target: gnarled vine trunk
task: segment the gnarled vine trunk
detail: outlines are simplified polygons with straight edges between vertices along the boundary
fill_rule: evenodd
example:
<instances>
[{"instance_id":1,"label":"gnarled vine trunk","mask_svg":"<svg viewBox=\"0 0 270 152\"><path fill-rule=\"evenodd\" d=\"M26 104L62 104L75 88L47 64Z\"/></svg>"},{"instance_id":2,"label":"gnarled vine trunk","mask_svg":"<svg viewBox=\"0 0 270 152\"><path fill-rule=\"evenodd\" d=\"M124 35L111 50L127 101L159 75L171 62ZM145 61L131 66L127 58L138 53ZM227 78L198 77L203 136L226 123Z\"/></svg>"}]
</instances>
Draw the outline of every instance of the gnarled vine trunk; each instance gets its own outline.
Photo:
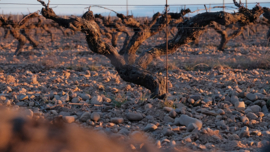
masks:
<instances>
[{"instance_id":1,"label":"gnarled vine trunk","mask_svg":"<svg viewBox=\"0 0 270 152\"><path fill-rule=\"evenodd\" d=\"M156 97L163 98L166 92L165 87L165 78L154 74L146 70L147 67L151 62L155 58L166 54L166 44L161 44L145 51L136 58L136 54L138 49L145 40L163 30L166 26L166 24L177 23L178 32L169 42L169 48L168 53L172 54L180 47L195 40L204 32L206 27L214 21L225 26L238 23L243 25L247 25L255 21L263 12L261 7L257 6L250 10L241 6L241 5L234 1L236 6L239 7L239 13L234 13L234 14L223 12L208 12L197 15L188 20L182 17L191 10L183 10L179 13L168 13L168 20L165 19L166 14L155 13L150 22L141 23L137 21L131 16L127 16L117 13L117 17L122 20L112 22L99 15L94 15L92 11L89 10L81 17L70 18L66 19L56 15L49 5L40 0L37 0L45 7L41 9L41 13L46 19L51 19L63 27L71 29L75 31L80 31L86 34L86 40L90 49L94 52L105 56L110 60L112 65L114 66L121 78L125 81L143 86L149 89L152 93L152 97ZM102 35L111 35L110 28L114 28L118 32L122 32L126 33L125 43L122 49L118 52L115 47L103 41ZM133 37L126 29L128 28L134 32ZM101 19L102 21L97 21L97 18ZM101 30L100 26L104 27Z\"/></svg>"}]
</instances>

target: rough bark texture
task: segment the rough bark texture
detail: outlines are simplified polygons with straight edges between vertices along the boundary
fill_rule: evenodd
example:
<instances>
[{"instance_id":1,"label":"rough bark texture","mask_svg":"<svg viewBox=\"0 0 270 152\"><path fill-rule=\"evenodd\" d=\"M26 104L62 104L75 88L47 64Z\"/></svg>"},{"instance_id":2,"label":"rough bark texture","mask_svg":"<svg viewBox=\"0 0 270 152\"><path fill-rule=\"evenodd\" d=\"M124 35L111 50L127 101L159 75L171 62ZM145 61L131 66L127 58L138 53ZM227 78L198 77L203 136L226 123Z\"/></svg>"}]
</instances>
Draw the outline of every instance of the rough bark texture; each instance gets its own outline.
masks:
<instances>
[{"instance_id":1,"label":"rough bark texture","mask_svg":"<svg viewBox=\"0 0 270 152\"><path fill-rule=\"evenodd\" d=\"M247 25L253 22L263 13L261 7L257 6L250 11L234 1L235 5L239 7L239 13L232 14L224 12L215 12L198 14L190 19L186 19L182 16L191 11L189 9L183 10L179 13L168 13L168 20L165 19L166 14L155 13L151 21L147 21L143 23L139 22L131 16L127 16L117 13L116 15L121 20L115 20L111 22L110 18L105 18L100 15L94 15L92 11L88 10L81 18L77 17L65 19L57 16L51 8L42 1L38 0L46 8L42 8L41 13L45 18L53 20L61 26L67 28L69 28L75 31L80 31L86 34L86 40L90 49L95 53L103 55L107 57L118 72L121 78L126 81L141 85L152 91L152 97L163 97L166 92L165 87L165 79L144 70L151 61L155 58L166 54L165 48L167 47L165 43L154 47L144 52L136 60L136 53L141 44L148 38L160 32L166 27L166 23L171 24L177 24L178 33L169 41L169 53L173 53L182 45L189 43L198 38L198 36L204 32L206 26L210 25L214 21L219 24L226 26L238 23L242 25ZM116 48L109 44L104 42L102 35L115 40L117 36L113 38L112 32L122 32L126 33L126 37L124 47L118 52ZM135 32L131 37L130 31Z\"/></svg>"},{"instance_id":2,"label":"rough bark texture","mask_svg":"<svg viewBox=\"0 0 270 152\"><path fill-rule=\"evenodd\" d=\"M16 39L18 40L18 45L14 55L16 55L20 54L20 53L23 48L23 47L27 42L28 39L34 47L36 47L38 46L38 42L29 34L29 29L33 28L30 26L32 25L28 26L26 24L30 19L38 17L40 15L37 13L32 13L26 16L25 16L18 22L13 21L10 17L8 19L3 17L0 18L1 25L5 30L6 28L6 33L5 38L10 34Z\"/></svg>"},{"instance_id":3,"label":"rough bark texture","mask_svg":"<svg viewBox=\"0 0 270 152\"><path fill-rule=\"evenodd\" d=\"M41 12L43 16L54 21L60 25L64 27L70 28L76 31L80 31L86 33L86 40L90 49L95 53L103 55L107 57L115 67L119 74L122 79L128 82L131 82L136 84L141 85L149 89L152 93L152 97L160 97L164 96L165 92L165 82L164 78L156 76L144 70L137 66L126 65L124 58L120 55L114 47L102 41L99 25L95 21L94 16L88 16L87 19L79 18L73 18L65 19L60 17L55 14L51 8L42 8Z\"/></svg>"},{"instance_id":4,"label":"rough bark texture","mask_svg":"<svg viewBox=\"0 0 270 152\"><path fill-rule=\"evenodd\" d=\"M235 24L238 23L242 25L247 25L256 21L260 16L263 12L262 8L259 6L255 6L252 10L242 7L239 8L239 13L229 14L231 13L223 12L224 11L218 12L208 12L196 15L189 20L187 20L182 23L178 24L178 32L175 37L170 40L169 43L169 48L168 53L171 54L175 52L179 47L183 45L191 42L197 38L203 31L204 29L214 21L219 24L222 25L227 26L231 24ZM166 54L166 43L156 46L151 49L144 52L143 52L137 60L137 64L144 68L148 68L147 67L152 61L155 58Z\"/></svg>"},{"instance_id":5,"label":"rough bark texture","mask_svg":"<svg viewBox=\"0 0 270 152\"><path fill-rule=\"evenodd\" d=\"M233 39L243 33L243 29L245 28L240 26L237 30L230 34L228 34L228 30L232 28L227 28L223 30L222 27L215 22L212 22L210 26L211 27L213 27L217 33L219 33L221 36L221 41L219 47L218 45L218 49L224 51L227 43L229 42L229 40Z\"/></svg>"},{"instance_id":6,"label":"rough bark texture","mask_svg":"<svg viewBox=\"0 0 270 152\"><path fill-rule=\"evenodd\" d=\"M269 25L270 24L270 9L265 7L263 8L264 10L264 12L263 16L269 20L267 21ZM267 47L270 43L270 25L269 28L269 29L267 33Z\"/></svg>"}]
</instances>

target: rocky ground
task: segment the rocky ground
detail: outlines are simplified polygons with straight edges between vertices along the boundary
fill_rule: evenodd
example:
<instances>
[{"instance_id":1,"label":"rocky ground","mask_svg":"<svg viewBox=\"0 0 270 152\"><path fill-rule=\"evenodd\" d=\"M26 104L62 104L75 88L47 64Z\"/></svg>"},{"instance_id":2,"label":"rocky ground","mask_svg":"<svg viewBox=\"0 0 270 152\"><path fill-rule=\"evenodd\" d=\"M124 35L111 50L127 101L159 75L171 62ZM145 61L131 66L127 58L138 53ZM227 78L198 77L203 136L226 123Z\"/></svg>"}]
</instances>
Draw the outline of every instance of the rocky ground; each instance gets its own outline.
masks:
<instances>
[{"instance_id":1,"label":"rocky ground","mask_svg":"<svg viewBox=\"0 0 270 152\"><path fill-rule=\"evenodd\" d=\"M270 130L270 115L269 111L270 103L270 73L269 69L270 59L268 54L270 48L265 46L265 42L252 39L252 43L243 41L241 45L229 44L225 52L218 51L214 45L208 45L210 40L202 39L198 48L188 45L181 48L174 54L169 56L169 95L166 100L150 99L150 91L138 85L131 84L123 81L105 57L93 54L87 47L81 33L74 37L57 38L54 43L45 37L39 38L43 45L38 51L30 46L26 47L25 52L20 57L12 56L17 44L10 39L1 41L0 72L0 103L14 109L24 109L28 117L36 120L45 119L51 121L59 118L65 122L74 124L83 128L88 128L118 139L125 139L141 130L149 140L162 150L172 146L176 152L181 147L186 147L194 151L259 151L262 146L269 144ZM164 58L159 58L150 65L149 70L160 75L165 75ZM162 38L154 38L147 41L140 49L143 50L152 46L151 41L157 40L155 44L164 42ZM133 150L142 148L130 145ZM239 42L241 38L236 38L235 42Z\"/></svg>"}]
</instances>

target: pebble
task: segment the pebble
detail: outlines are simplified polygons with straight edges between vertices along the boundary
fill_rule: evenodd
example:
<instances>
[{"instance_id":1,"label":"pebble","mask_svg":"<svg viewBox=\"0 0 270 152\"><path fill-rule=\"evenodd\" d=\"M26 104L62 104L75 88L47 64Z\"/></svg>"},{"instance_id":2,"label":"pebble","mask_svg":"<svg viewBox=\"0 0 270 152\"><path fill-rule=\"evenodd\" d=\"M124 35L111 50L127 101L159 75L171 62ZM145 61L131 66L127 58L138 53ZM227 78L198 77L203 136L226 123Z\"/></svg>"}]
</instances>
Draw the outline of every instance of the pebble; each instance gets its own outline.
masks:
<instances>
[{"instance_id":1,"label":"pebble","mask_svg":"<svg viewBox=\"0 0 270 152\"><path fill-rule=\"evenodd\" d=\"M170 117L174 118L178 115L177 114L175 110L171 110L169 113L169 115Z\"/></svg>"},{"instance_id":2,"label":"pebble","mask_svg":"<svg viewBox=\"0 0 270 152\"><path fill-rule=\"evenodd\" d=\"M96 112L93 112L91 115L91 120L94 120L92 121L97 122L100 118L100 114Z\"/></svg>"},{"instance_id":3,"label":"pebble","mask_svg":"<svg viewBox=\"0 0 270 152\"><path fill-rule=\"evenodd\" d=\"M145 110L151 109L153 106L152 104L146 104L144 107Z\"/></svg>"},{"instance_id":4,"label":"pebble","mask_svg":"<svg viewBox=\"0 0 270 152\"><path fill-rule=\"evenodd\" d=\"M250 120L254 120L258 118L258 117L255 113L251 112L250 112L247 114L246 115Z\"/></svg>"},{"instance_id":5,"label":"pebble","mask_svg":"<svg viewBox=\"0 0 270 152\"><path fill-rule=\"evenodd\" d=\"M139 113L130 112L126 114L127 119L131 121L139 121L143 119L144 118L142 114L140 113Z\"/></svg>"},{"instance_id":6,"label":"pebble","mask_svg":"<svg viewBox=\"0 0 270 152\"><path fill-rule=\"evenodd\" d=\"M28 95L20 94L18 97L19 100L24 101L22 100L27 100L28 99Z\"/></svg>"},{"instance_id":7,"label":"pebble","mask_svg":"<svg viewBox=\"0 0 270 152\"><path fill-rule=\"evenodd\" d=\"M153 131L157 129L158 127L154 124L147 124L147 126L142 130L147 131Z\"/></svg>"},{"instance_id":8,"label":"pebble","mask_svg":"<svg viewBox=\"0 0 270 152\"><path fill-rule=\"evenodd\" d=\"M202 121L195 118L190 117L184 114L183 114L179 117L181 118L176 118L174 124L177 125L177 124L179 125L183 125L187 126L192 123L198 128L199 131L202 127Z\"/></svg>"},{"instance_id":9,"label":"pebble","mask_svg":"<svg viewBox=\"0 0 270 152\"><path fill-rule=\"evenodd\" d=\"M164 107L164 109L163 107L164 111L169 112L173 110L173 108L169 107Z\"/></svg>"},{"instance_id":10,"label":"pebble","mask_svg":"<svg viewBox=\"0 0 270 152\"><path fill-rule=\"evenodd\" d=\"M244 111L245 109L245 103L243 102L235 102L234 105L235 105L235 109L238 111Z\"/></svg>"},{"instance_id":11,"label":"pebble","mask_svg":"<svg viewBox=\"0 0 270 152\"><path fill-rule=\"evenodd\" d=\"M76 119L75 116L63 116L63 118L64 122L68 123L72 123L75 122Z\"/></svg>"},{"instance_id":12,"label":"pebble","mask_svg":"<svg viewBox=\"0 0 270 152\"><path fill-rule=\"evenodd\" d=\"M245 116L243 116L240 118L241 122L242 122L247 125L248 123L249 125L249 118Z\"/></svg>"},{"instance_id":13,"label":"pebble","mask_svg":"<svg viewBox=\"0 0 270 152\"><path fill-rule=\"evenodd\" d=\"M90 119L91 114L89 113L91 112L84 112L81 116L79 120L83 122L85 122L89 119Z\"/></svg>"},{"instance_id":14,"label":"pebble","mask_svg":"<svg viewBox=\"0 0 270 152\"><path fill-rule=\"evenodd\" d=\"M101 105L103 100L102 97L103 96L98 95L96 96L94 96L91 100L91 104L100 105Z\"/></svg>"},{"instance_id":15,"label":"pebble","mask_svg":"<svg viewBox=\"0 0 270 152\"><path fill-rule=\"evenodd\" d=\"M256 95L252 93L248 93L246 96L246 98L252 101L254 101L258 99L257 95Z\"/></svg>"},{"instance_id":16,"label":"pebble","mask_svg":"<svg viewBox=\"0 0 270 152\"><path fill-rule=\"evenodd\" d=\"M225 111L221 109L220 108L217 112L218 114L223 115L225 114Z\"/></svg>"},{"instance_id":17,"label":"pebble","mask_svg":"<svg viewBox=\"0 0 270 152\"><path fill-rule=\"evenodd\" d=\"M249 137L250 135L249 128L246 126L242 128L239 134L239 136L240 138L245 137Z\"/></svg>"},{"instance_id":18,"label":"pebble","mask_svg":"<svg viewBox=\"0 0 270 152\"><path fill-rule=\"evenodd\" d=\"M257 113L262 111L260 110L262 110L260 106L256 105L253 105L249 107L253 113Z\"/></svg>"},{"instance_id":19,"label":"pebble","mask_svg":"<svg viewBox=\"0 0 270 152\"><path fill-rule=\"evenodd\" d=\"M7 75L6 79L6 83L14 83L16 79L11 75Z\"/></svg>"},{"instance_id":20,"label":"pebble","mask_svg":"<svg viewBox=\"0 0 270 152\"><path fill-rule=\"evenodd\" d=\"M111 122L115 123L116 124L120 124L124 122L124 119L122 118L111 118Z\"/></svg>"},{"instance_id":21,"label":"pebble","mask_svg":"<svg viewBox=\"0 0 270 152\"><path fill-rule=\"evenodd\" d=\"M234 105L239 102L239 98L236 96L232 96L230 100L232 101L230 102L234 104Z\"/></svg>"}]
</instances>

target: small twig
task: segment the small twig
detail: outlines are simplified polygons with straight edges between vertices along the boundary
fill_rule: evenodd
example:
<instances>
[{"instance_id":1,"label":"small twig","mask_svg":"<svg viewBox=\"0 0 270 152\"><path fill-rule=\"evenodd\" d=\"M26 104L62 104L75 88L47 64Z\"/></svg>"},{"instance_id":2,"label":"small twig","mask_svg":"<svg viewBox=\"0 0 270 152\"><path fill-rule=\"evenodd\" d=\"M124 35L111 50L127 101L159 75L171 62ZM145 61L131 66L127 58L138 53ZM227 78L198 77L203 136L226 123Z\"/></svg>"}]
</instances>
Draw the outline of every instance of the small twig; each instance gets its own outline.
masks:
<instances>
[{"instance_id":1,"label":"small twig","mask_svg":"<svg viewBox=\"0 0 270 152\"><path fill-rule=\"evenodd\" d=\"M36 0L39 2L46 8L47 8L47 6L45 2L41 0Z\"/></svg>"},{"instance_id":2,"label":"small twig","mask_svg":"<svg viewBox=\"0 0 270 152\"><path fill-rule=\"evenodd\" d=\"M97 5L92 5L94 6L106 9L111 11L117 14L119 14L117 12L111 9L101 6Z\"/></svg>"},{"instance_id":3,"label":"small twig","mask_svg":"<svg viewBox=\"0 0 270 152\"><path fill-rule=\"evenodd\" d=\"M204 6L207 13L208 11L206 5L204 3Z\"/></svg>"},{"instance_id":4,"label":"small twig","mask_svg":"<svg viewBox=\"0 0 270 152\"><path fill-rule=\"evenodd\" d=\"M50 0L48 0L47 6L47 10L49 8Z\"/></svg>"}]
</instances>

